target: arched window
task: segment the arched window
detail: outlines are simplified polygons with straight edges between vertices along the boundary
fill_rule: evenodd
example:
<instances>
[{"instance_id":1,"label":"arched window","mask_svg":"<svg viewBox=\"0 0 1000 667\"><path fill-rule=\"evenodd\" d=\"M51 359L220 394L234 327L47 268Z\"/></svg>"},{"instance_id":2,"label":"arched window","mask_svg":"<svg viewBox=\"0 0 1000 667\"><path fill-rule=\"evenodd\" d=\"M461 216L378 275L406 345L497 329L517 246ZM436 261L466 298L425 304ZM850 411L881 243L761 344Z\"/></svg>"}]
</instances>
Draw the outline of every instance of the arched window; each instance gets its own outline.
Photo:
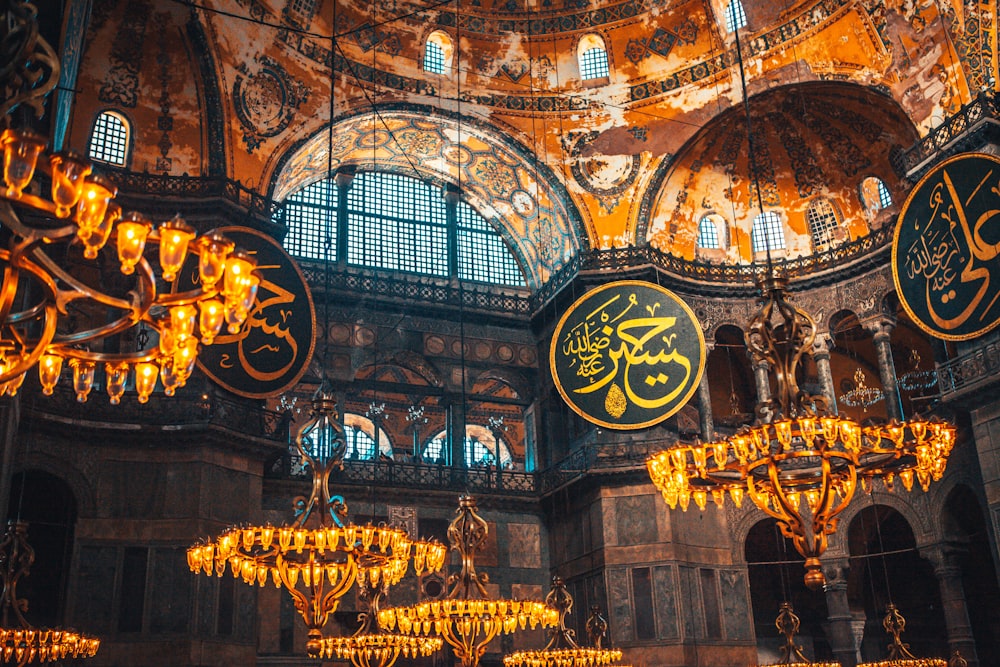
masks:
<instances>
[{"instance_id":1,"label":"arched window","mask_svg":"<svg viewBox=\"0 0 1000 667\"><path fill-rule=\"evenodd\" d=\"M587 34L582 37L578 45L578 61L581 79L585 81L605 78L609 77L609 63L606 48L603 38L596 34Z\"/></svg>"},{"instance_id":2,"label":"arched window","mask_svg":"<svg viewBox=\"0 0 1000 667\"><path fill-rule=\"evenodd\" d=\"M332 180L319 181L292 194L285 200L284 221L288 231L282 244L291 255L307 259L339 261L362 267L408 272L447 278L453 270L460 279L517 287L525 286L525 279L517 260L495 228L469 204L452 197L443 197L440 187L411 177L387 172L358 172L348 185L339 186ZM338 217L340 211L347 213L343 220ZM344 236L347 244L339 243ZM342 258L337 253L347 251ZM449 207L456 207L450 215Z\"/></svg>"},{"instance_id":3,"label":"arched window","mask_svg":"<svg viewBox=\"0 0 1000 667\"><path fill-rule=\"evenodd\" d=\"M379 428L376 434L375 426L371 419L354 413L344 413L344 424L346 445L344 456L344 460L372 460L377 458L376 449L376 435L378 439L377 452L381 455L392 458L393 450L389 437L383 429Z\"/></svg>"},{"instance_id":4,"label":"arched window","mask_svg":"<svg viewBox=\"0 0 1000 667\"><path fill-rule=\"evenodd\" d=\"M739 29L745 27L747 23L747 17L741 0L730 0L725 7L725 22L727 32L734 32Z\"/></svg>"},{"instance_id":5,"label":"arched window","mask_svg":"<svg viewBox=\"0 0 1000 667\"><path fill-rule=\"evenodd\" d=\"M706 215L699 220L697 246L703 249L717 249L721 247L718 229L714 218L710 215Z\"/></svg>"},{"instance_id":6,"label":"arched window","mask_svg":"<svg viewBox=\"0 0 1000 667\"><path fill-rule=\"evenodd\" d=\"M869 212L873 214L891 206L893 202L891 194L888 188L882 180L871 175L863 180L860 187L860 195L862 203Z\"/></svg>"},{"instance_id":7,"label":"arched window","mask_svg":"<svg viewBox=\"0 0 1000 667\"><path fill-rule=\"evenodd\" d=\"M425 44L423 67L425 71L434 74L443 75L449 73L451 69L454 49L451 37L443 31L434 31L428 37Z\"/></svg>"},{"instance_id":8,"label":"arched window","mask_svg":"<svg viewBox=\"0 0 1000 667\"><path fill-rule=\"evenodd\" d=\"M839 224L835 208L828 199L820 198L812 202L807 210L806 216L814 248L823 249L836 239L835 234Z\"/></svg>"},{"instance_id":9,"label":"arched window","mask_svg":"<svg viewBox=\"0 0 1000 667\"><path fill-rule=\"evenodd\" d=\"M466 468L472 468L496 465L496 451L499 444L501 467L508 468L512 466L513 460L507 445L502 439L497 439L489 429L483 426L474 424L467 424L463 449ZM432 463L443 462L447 458L444 451L447 441L447 431L441 431L426 444L421 457L424 463Z\"/></svg>"},{"instance_id":10,"label":"arched window","mask_svg":"<svg viewBox=\"0 0 1000 667\"><path fill-rule=\"evenodd\" d=\"M110 111L104 111L96 118L91 134L88 151L88 155L92 160L118 166L125 166L127 158L130 136L130 124L124 116L116 112Z\"/></svg>"},{"instance_id":11,"label":"arched window","mask_svg":"<svg viewBox=\"0 0 1000 667\"><path fill-rule=\"evenodd\" d=\"M767 211L760 214L755 218L752 227L751 236L752 252L758 252L771 251L785 248L785 242L781 220L778 214L772 211Z\"/></svg>"}]
</instances>

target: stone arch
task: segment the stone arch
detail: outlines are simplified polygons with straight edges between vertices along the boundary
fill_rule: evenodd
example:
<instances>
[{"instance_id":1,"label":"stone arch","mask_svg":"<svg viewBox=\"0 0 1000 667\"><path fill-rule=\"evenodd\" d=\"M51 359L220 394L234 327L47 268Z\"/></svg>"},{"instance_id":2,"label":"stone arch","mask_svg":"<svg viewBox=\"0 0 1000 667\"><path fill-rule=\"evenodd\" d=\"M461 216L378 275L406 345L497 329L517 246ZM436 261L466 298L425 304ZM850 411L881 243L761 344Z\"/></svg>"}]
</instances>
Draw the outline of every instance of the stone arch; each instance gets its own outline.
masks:
<instances>
[{"instance_id":1,"label":"stone arch","mask_svg":"<svg viewBox=\"0 0 1000 667\"><path fill-rule=\"evenodd\" d=\"M837 532L830 538L827 554L828 558L847 557L849 553L846 537L848 528L855 519L864 509L872 506L873 502L877 505L883 505L898 512L910 526L918 549L933 542L935 538L932 519L938 514L931 511L930 495L915 490L907 495L905 491L889 492L882 490L874 491L872 495L867 497L859 487L853 501L841 515Z\"/></svg>"},{"instance_id":2,"label":"stone arch","mask_svg":"<svg viewBox=\"0 0 1000 667\"><path fill-rule=\"evenodd\" d=\"M76 502L78 517L92 517L96 515L97 507L95 490L83 471L72 465L69 458L38 451L39 448L33 448L25 456L25 460L14 470L15 474L33 469L42 471L60 479L68 486Z\"/></svg>"},{"instance_id":3,"label":"stone arch","mask_svg":"<svg viewBox=\"0 0 1000 667\"><path fill-rule=\"evenodd\" d=\"M392 171L425 179L438 184L460 187L465 200L482 214L502 235L524 271L528 288L536 289L590 243L580 214L561 181L552 170L532 158L530 152L513 137L485 124L435 109L406 105L382 107L377 118L365 111L343 116L335 122L332 134L323 128L281 156L270 183L270 196L280 202L292 192L326 177L329 164L335 170L346 167Z\"/></svg>"},{"instance_id":4,"label":"stone arch","mask_svg":"<svg viewBox=\"0 0 1000 667\"><path fill-rule=\"evenodd\" d=\"M534 397L534 391L524 375L511 369L499 368L491 368L477 375L474 379L474 384L482 380L495 380L503 383L511 387L518 397L527 400L532 400Z\"/></svg>"}]
</instances>

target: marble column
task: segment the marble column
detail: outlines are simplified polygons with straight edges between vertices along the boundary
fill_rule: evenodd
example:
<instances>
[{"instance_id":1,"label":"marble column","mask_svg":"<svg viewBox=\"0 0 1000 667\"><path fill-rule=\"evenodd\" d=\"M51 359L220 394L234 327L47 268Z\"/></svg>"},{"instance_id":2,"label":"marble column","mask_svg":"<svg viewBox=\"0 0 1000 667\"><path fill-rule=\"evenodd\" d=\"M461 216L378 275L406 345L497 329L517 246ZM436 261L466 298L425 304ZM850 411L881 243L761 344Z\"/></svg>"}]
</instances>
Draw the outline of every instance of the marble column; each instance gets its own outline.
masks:
<instances>
[{"instance_id":1,"label":"marble column","mask_svg":"<svg viewBox=\"0 0 1000 667\"><path fill-rule=\"evenodd\" d=\"M834 384L830 361L831 355L830 350L833 344L830 334L818 334L813 347L813 358L816 366L818 379L822 394L827 399L827 409L830 414L837 415L838 411Z\"/></svg>"},{"instance_id":2,"label":"marble column","mask_svg":"<svg viewBox=\"0 0 1000 667\"><path fill-rule=\"evenodd\" d=\"M966 600L958 558L963 550L957 545L936 545L929 548L921 549L920 554L932 564L939 587L949 646L949 653L959 651L970 667L978 667L979 663Z\"/></svg>"},{"instance_id":3,"label":"marble column","mask_svg":"<svg viewBox=\"0 0 1000 667\"><path fill-rule=\"evenodd\" d=\"M886 404L887 414L890 420L903 421L902 407L891 350L891 333L894 326L891 322L882 320L868 326L869 330L873 332L873 341L877 352L879 373Z\"/></svg>"},{"instance_id":4,"label":"marble column","mask_svg":"<svg viewBox=\"0 0 1000 667\"><path fill-rule=\"evenodd\" d=\"M852 616L849 606L847 588L847 573L849 569L849 562L847 557L823 562L823 572L826 578L824 590L828 611L826 630L827 636L835 661L840 663L843 667L856 667L858 652L852 626Z\"/></svg>"},{"instance_id":5,"label":"marble column","mask_svg":"<svg viewBox=\"0 0 1000 667\"><path fill-rule=\"evenodd\" d=\"M0 398L0 446L2 450L0 457L0 517L8 517L8 505L15 464L15 452L18 440L17 433L20 422L20 396Z\"/></svg>"},{"instance_id":6,"label":"marble column","mask_svg":"<svg viewBox=\"0 0 1000 667\"><path fill-rule=\"evenodd\" d=\"M711 353L713 346L710 344L706 344L706 366L705 371L702 375L697 391L700 421L700 434L702 442L710 442L714 441L714 425L711 401L710 384L709 386L707 367L707 356Z\"/></svg>"},{"instance_id":7,"label":"marble column","mask_svg":"<svg viewBox=\"0 0 1000 667\"><path fill-rule=\"evenodd\" d=\"M768 403L771 399L770 381L769 372L770 367L766 360L760 359L752 359L757 396L757 405ZM765 408L766 416L771 414L770 408ZM760 418L763 416L758 414L755 407L755 416Z\"/></svg>"}]
</instances>

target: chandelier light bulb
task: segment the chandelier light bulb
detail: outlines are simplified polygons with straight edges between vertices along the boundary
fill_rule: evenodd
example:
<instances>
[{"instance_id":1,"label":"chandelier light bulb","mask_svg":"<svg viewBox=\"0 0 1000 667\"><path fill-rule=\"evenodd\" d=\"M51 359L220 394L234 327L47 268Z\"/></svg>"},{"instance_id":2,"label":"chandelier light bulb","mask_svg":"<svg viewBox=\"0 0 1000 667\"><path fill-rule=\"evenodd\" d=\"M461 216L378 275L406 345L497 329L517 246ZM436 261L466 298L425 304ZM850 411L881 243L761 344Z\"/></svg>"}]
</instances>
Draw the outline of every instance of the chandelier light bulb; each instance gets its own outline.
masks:
<instances>
[{"instance_id":1,"label":"chandelier light bulb","mask_svg":"<svg viewBox=\"0 0 1000 667\"><path fill-rule=\"evenodd\" d=\"M159 229L160 243L160 250L159 257L163 280L172 282L181 268L187 255L188 245L195 237L195 231L179 215L161 224Z\"/></svg>"},{"instance_id":2,"label":"chandelier light bulb","mask_svg":"<svg viewBox=\"0 0 1000 667\"><path fill-rule=\"evenodd\" d=\"M39 361L38 369L40 382L43 394L47 396L51 396L58 381L61 373L63 362L63 357L57 354L43 354Z\"/></svg>"},{"instance_id":3,"label":"chandelier light bulb","mask_svg":"<svg viewBox=\"0 0 1000 667\"><path fill-rule=\"evenodd\" d=\"M24 189L29 185L33 177L39 156L46 146L45 139L35 134L7 129L0 136L0 150L3 150L3 175L6 186L5 197L12 199L17 199L21 197Z\"/></svg>"},{"instance_id":4,"label":"chandelier light bulb","mask_svg":"<svg viewBox=\"0 0 1000 667\"><path fill-rule=\"evenodd\" d=\"M151 222L139 213L130 212L117 224L117 248L121 271L125 275L132 275L138 262L142 258L148 236L152 228Z\"/></svg>"},{"instance_id":5,"label":"chandelier light bulb","mask_svg":"<svg viewBox=\"0 0 1000 667\"><path fill-rule=\"evenodd\" d=\"M83 193L84 180L91 172L91 166L80 156L71 152L65 152L52 155L50 161L52 180L51 191L55 217L64 218L69 216L73 208L80 200Z\"/></svg>"}]
</instances>

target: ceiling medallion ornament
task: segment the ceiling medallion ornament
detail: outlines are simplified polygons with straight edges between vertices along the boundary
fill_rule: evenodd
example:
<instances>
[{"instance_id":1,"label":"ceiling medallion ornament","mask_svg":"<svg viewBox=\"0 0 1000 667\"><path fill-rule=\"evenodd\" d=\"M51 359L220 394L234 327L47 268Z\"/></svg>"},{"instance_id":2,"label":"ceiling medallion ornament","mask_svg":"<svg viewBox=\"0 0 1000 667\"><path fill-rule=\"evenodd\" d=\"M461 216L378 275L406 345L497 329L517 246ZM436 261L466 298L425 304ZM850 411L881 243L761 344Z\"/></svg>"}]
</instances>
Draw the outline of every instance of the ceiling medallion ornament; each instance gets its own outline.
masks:
<instances>
[{"instance_id":1,"label":"ceiling medallion ornament","mask_svg":"<svg viewBox=\"0 0 1000 667\"><path fill-rule=\"evenodd\" d=\"M460 552L462 565L460 572L449 576L448 581L452 587L446 598L412 606L383 609L378 614L379 625L389 630L422 637L437 635L443 638L452 648L464 667L477 667L490 641L502 633L507 634L530 627L553 627L559 623L559 611L539 601L490 598L485 586L489 581L487 573L477 573L475 567L475 553L480 550L488 535L488 524L478 514L475 499L470 496L461 496L457 515L447 530L452 550Z\"/></svg>"},{"instance_id":2,"label":"ceiling medallion ornament","mask_svg":"<svg viewBox=\"0 0 1000 667\"><path fill-rule=\"evenodd\" d=\"M617 430L631 430L649 427L666 419L681 409L697 389L705 366L705 345L701 326L691 309L674 293L658 285L641 281L617 281L595 288L578 299L561 318L554 331L550 348L550 368L556 387L571 409L592 423Z\"/></svg>"},{"instance_id":3,"label":"ceiling medallion ornament","mask_svg":"<svg viewBox=\"0 0 1000 667\"><path fill-rule=\"evenodd\" d=\"M0 287L0 395L15 396L28 370L37 365L43 393L51 396L66 359L73 372L73 383L79 402L86 401L102 364L110 402L118 405L132 376L140 404L146 402L159 380L168 396L185 384L194 368L200 345L210 345L225 324L230 334L239 332L253 305L260 280L255 261L216 231L200 236L178 216L155 227L142 213L124 212L114 201L118 189L107 179L95 173L90 161L72 152L46 153L48 141L35 133L9 128L0 132L0 151L3 160L0 188L0 220L8 242L0 250L3 278ZM3 72L3 122L10 125L22 103L41 117L46 97L59 79L60 68L47 43L38 35L35 6L15 0L6 4L3 15L14 56ZM104 341L145 327L159 333L159 345L151 350L104 352ZM198 284L181 291L175 279L188 258L197 264ZM104 274L101 256L120 271Z\"/></svg>"},{"instance_id":4,"label":"ceiling medallion ornament","mask_svg":"<svg viewBox=\"0 0 1000 667\"><path fill-rule=\"evenodd\" d=\"M324 649L322 629L342 598L357 580L361 586L395 585L406 574L411 557L416 575L441 570L448 550L438 542L411 539L404 529L379 525L357 526L346 522L348 510L344 497L330 495L329 478L332 469L342 469L346 443L331 390L325 381L313 398L311 418L297 431L295 441L299 454L312 470L311 496L294 498L296 519L293 523L277 527L269 525L232 527L213 540L192 546L186 551L191 572L225 577L227 570L247 584L263 586L270 580L276 588L284 587L292 596L295 607L308 627L307 651L310 657L318 657Z\"/></svg>"},{"instance_id":5,"label":"ceiling medallion ornament","mask_svg":"<svg viewBox=\"0 0 1000 667\"><path fill-rule=\"evenodd\" d=\"M897 478L909 492L915 481L925 490L942 477L957 434L954 426L941 421L917 419L863 427L850 418L829 413L824 396L811 396L799 388L800 360L811 355L816 325L807 313L786 301L786 280L770 269L761 286L765 297L762 308L752 319L744 337L755 363L766 362L776 387L774 398L757 404L757 423L725 439L705 444L678 444L648 459L648 473L670 507L686 510L692 500L703 511L709 498L722 508L727 494L738 507L746 494L764 512L776 519L782 533L805 559L805 584L813 590L825 584L819 558L826 551L828 536L836 531L840 513L851 503L859 480L866 489L878 478L891 491Z\"/></svg>"},{"instance_id":6,"label":"ceiling medallion ornament","mask_svg":"<svg viewBox=\"0 0 1000 667\"><path fill-rule=\"evenodd\" d=\"M17 597L17 584L21 578L28 575L35 558L34 551L27 541L27 523L10 520L0 547L0 564L3 580L2 621L0 628L0 659L5 663L15 663L20 667L32 663L47 663L66 659L87 658L93 657L99 649L100 640L71 630L35 628L30 625L22 613L27 611L28 601ZM11 627L12 620L17 622L18 628Z\"/></svg>"}]
</instances>

